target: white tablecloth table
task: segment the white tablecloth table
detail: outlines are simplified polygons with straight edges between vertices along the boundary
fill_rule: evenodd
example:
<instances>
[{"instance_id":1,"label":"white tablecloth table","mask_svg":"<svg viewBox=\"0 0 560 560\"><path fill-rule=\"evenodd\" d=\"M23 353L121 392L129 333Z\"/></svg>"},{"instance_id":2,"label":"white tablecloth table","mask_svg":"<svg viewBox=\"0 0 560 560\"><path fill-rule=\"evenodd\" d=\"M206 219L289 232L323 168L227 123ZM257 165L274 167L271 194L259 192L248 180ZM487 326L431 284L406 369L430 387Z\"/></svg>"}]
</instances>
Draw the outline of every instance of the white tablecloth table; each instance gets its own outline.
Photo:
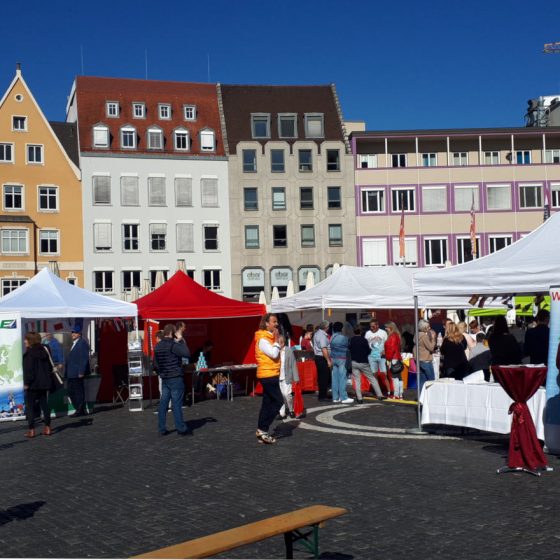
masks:
<instances>
[{"instance_id":1,"label":"white tablecloth table","mask_svg":"<svg viewBox=\"0 0 560 560\"><path fill-rule=\"evenodd\" d=\"M508 413L512 401L501 386L496 383L465 384L461 381L453 382L429 382L424 385L420 398L422 406L422 424L440 424L467 427L492 432L505 434L510 433L512 417ZM537 436L540 440L544 440L544 429L543 416L546 403L546 391L542 386L527 403L530 412L536 427Z\"/></svg>"}]
</instances>

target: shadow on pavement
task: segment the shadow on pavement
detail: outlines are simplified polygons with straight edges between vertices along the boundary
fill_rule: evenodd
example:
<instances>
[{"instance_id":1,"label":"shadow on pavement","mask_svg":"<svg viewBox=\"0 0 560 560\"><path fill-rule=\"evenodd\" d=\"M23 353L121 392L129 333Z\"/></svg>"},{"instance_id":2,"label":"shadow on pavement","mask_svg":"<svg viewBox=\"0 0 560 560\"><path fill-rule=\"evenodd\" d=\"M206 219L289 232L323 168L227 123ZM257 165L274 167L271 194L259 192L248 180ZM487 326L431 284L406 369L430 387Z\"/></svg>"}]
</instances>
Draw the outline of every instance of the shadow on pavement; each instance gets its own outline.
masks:
<instances>
[{"instance_id":1,"label":"shadow on pavement","mask_svg":"<svg viewBox=\"0 0 560 560\"><path fill-rule=\"evenodd\" d=\"M185 421L188 426L189 430L195 431L200 428L204 426L206 423L210 423L217 422L217 420L213 417L203 417L205 418L201 418Z\"/></svg>"},{"instance_id":2,"label":"shadow on pavement","mask_svg":"<svg viewBox=\"0 0 560 560\"><path fill-rule=\"evenodd\" d=\"M276 439L280 439L292 436L293 431L298 427L298 423L292 422L280 424L275 427L273 434Z\"/></svg>"},{"instance_id":3,"label":"shadow on pavement","mask_svg":"<svg viewBox=\"0 0 560 560\"><path fill-rule=\"evenodd\" d=\"M38 501L22 504L11 507L6 510L0 512L0 526L4 525L14 520L20 521L28 519L34 516L34 514L47 502L43 501Z\"/></svg>"},{"instance_id":4,"label":"shadow on pavement","mask_svg":"<svg viewBox=\"0 0 560 560\"><path fill-rule=\"evenodd\" d=\"M91 426L93 423L93 418L86 417L80 420L75 421L61 425L57 425L53 426L52 434L56 434L68 429L72 429L79 428L87 426Z\"/></svg>"},{"instance_id":5,"label":"shadow on pavement","mask_svg":"<svg viewBox=\"0 0 560 560\"><path fill-rule=\"evenodd\" d=\"M355 557L353 555L341 553L326 551L321 553L318 557L319 559L324 560L351 560Z\"/></svg>"}]
</instances>

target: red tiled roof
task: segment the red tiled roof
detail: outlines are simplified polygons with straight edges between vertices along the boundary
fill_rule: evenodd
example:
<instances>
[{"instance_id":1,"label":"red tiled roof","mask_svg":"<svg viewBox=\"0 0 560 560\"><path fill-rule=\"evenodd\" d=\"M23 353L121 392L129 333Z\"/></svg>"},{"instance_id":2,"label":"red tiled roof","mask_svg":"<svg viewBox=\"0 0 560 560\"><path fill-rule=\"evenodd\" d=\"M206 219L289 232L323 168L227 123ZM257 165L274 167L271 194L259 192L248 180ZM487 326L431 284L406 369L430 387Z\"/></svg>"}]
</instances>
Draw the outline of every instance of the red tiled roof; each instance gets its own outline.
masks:
<instances>
[{"instance_id":1,"label":"red tiled roof","mask_svg":"<svg viewBox=\"0 0 560 560\"><path fill-rule=\"evenodd\" d=\"M222 138L216 88L215 84L141 80L137 79L105 78L78 76L76 82L76 93L80 142L80 149L83 153L88 151L131 154L140 153L160 154L184 156L190 155L221 156L225 155ZM93 126L99 123L109 126L111 138L109 149L93 148ZM121 150L119 129L125 125L135 126L137 133L138 141L136 150ZM148 150L147 145L147 129L153 125L162 129L165 141L163 150ZM174 151L173 131L177 128L186 128L190 134L190 152ZM213 129L216 140L216 150L212 152L201 152L199 133L204 128ZM119 103L120 112L118 118L106 117L106 101L115 101ZM146 118L133 118L132 102L141 102L146 105ZM183 110L183 105L196 105L197 117L195 121L185 121ZM158 104L171 104L171 120L159 120Z\"/></svg>"}]
</instances>

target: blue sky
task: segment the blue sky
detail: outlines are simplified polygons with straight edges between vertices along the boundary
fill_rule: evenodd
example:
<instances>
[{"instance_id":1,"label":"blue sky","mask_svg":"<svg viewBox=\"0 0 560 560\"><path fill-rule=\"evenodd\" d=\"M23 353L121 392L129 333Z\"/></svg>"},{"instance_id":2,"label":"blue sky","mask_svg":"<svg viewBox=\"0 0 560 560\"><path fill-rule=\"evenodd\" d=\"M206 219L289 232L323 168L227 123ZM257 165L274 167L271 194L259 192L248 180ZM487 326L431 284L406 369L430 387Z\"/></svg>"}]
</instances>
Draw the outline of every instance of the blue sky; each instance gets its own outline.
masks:
<instances>
[{"instance_id":1,"label":"blue sky","mask_svg":"<svg viewBox=\"0 0 560 560\"><path fill-rule=\"evenodd\" d=\"M468 0L397 1L287 0L278 3L269 0L145 1L98 0L94 2L29 0L3 3L0 25L0 88L3 92L14 76L15 63L21 61L25 78L49 119L63 121L67 96L74 77L82 72L81 53L82 49L85 75L145 78L145 49L148 53L148 75L150 79L208 81L208 54L210 58L210 80L225 83L285 84L336 84L346 120L365 120L369 130L401 129L523 126L527 99L560 92L560 55L543 55L543 44L560 40L560 3L554 2L535 4L525 1Z\"/></svg>"}]
</instances>

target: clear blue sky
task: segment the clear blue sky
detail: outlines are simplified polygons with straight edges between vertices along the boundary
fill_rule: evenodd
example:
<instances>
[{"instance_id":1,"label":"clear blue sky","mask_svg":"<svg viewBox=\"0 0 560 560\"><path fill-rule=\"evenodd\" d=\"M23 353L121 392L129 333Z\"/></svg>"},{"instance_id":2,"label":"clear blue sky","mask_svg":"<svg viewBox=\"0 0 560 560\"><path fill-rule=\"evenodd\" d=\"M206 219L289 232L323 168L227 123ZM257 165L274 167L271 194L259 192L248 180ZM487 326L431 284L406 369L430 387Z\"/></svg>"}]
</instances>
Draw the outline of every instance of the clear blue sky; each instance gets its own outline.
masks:
<instances>
[{"instance_id":1,"label":"clear blue sky","mask_svg":"<svg viewBox=\"0 0 560 560\"><path fill-rule=\"evenodd\" d=\"M85 75L145 78L145 49L148 53L148 75L150 79L208 81L207 54L210 58L210 80L225 83L285 84L323 84L335 81L346 120L365 120L369 130L394 129L523 126L527 99L560 92L560 55L543 55L543 44L560 40L560 2L469 0L396 1L270 0L230 0L106 1L28 0L2 3L0 27L0 88L3 92L13 78L16 62L21 61L25 78L49 119L63 121L67 96L74 77L81 73L81 48Z\"/></svg>"}]
</instances>

